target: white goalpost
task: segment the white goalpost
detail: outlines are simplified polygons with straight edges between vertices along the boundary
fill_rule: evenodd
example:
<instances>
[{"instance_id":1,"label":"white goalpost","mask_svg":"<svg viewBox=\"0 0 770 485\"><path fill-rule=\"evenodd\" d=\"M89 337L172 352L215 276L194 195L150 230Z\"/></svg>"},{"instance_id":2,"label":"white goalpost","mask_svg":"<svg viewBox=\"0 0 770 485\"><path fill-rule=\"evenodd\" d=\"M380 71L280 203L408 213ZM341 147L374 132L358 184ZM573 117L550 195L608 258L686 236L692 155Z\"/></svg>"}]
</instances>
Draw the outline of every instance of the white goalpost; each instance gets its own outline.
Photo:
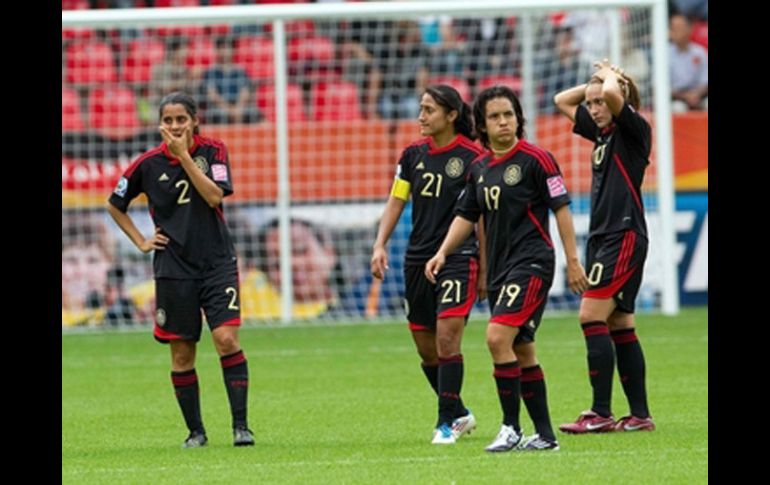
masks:
<instances>
[{"instance_id":1,"label":"white goalpost","mask_svg":"<svg viewBox=\"0 0 770 485\"><path fill-rule=\"evenodd\" d=\"M242 315L248 322L381 319L401 315L403 256L410 226L409 206L389 243L391 269L382 285L372 280L368 266L371 248L400 152L420 135L416 120L417 96L426 83L452 83L469 103L479 90L496 83L508 84L520 95L527 120L526 136L555 155L568 183L580 249L584 251L590 204L590 144L571 133L571 125L555 112L550 99L567 83L588 81L591 61L607 57L634 76L642 91L642 113L653 125L653 152L643 188L651 244L638 308L673 315L679 310L666 0L481 0L338 3L62 11L62 128L63 326L117 324L151 320L152 282L150 256L137 254L102 210L120 174L136 156L160 142L157 132L157 100L170 90L185 89L201 102L202 133L226 142L232 167L235 194L225 200L225 211L240 257ZM557 272L549 299L548 310L574 310L579 300L566 289L562 251L557 247ZM244 107L219 115L210 93L222 86L224 97L243 88L247 95ZM131 205L143 233L152 230L144 199Z\"/></svg>"}]
</instances>

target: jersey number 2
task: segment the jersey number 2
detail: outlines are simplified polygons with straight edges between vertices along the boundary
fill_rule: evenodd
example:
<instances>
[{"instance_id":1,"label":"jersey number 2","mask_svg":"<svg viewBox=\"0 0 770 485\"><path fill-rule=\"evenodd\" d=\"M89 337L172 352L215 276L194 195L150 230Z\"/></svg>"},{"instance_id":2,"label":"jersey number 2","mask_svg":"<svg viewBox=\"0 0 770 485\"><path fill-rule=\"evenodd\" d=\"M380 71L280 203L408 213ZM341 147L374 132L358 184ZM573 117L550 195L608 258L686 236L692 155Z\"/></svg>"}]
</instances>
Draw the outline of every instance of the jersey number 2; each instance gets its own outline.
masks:
<instances>
[{"instance_id":1,"label":"jersey number 2","mask_svg":"<svg viewBox=\"0 0 770 485\"><path fill-rule=\"evenodd\" d=\"M190 202L190 198L188 197L189 187L189 182L186 180L179 180L175 185L177 188L181 186L182 188L177 201L179 205L185 204Z\"/></svg>"}]
</instances>

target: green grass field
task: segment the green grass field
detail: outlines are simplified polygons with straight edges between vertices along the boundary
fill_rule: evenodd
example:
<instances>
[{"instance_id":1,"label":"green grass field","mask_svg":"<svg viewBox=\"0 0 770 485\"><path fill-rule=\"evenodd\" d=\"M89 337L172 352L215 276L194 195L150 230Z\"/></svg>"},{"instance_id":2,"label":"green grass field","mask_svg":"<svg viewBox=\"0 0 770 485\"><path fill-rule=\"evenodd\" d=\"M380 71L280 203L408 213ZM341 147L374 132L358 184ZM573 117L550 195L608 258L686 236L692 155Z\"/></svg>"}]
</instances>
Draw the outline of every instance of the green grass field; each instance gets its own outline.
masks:
<instances>
[{"instance_id":1,"label":"green grass field","mask_svg":"<svg viewBox=\"0 0 770 485\"><path fill-rule=\"evenodd\" d=\"M685 310L676 318L640 315L638 329L647 360L649 402L658 429L651 433L621 433L581 436L558 434L562 449L554 453L506 453L495 456L482 451L499 430L501 415L494 385L491 361L484 342L485 321L471 321L464 340L465 378L462 397L478 418L479 428L453 446L430 445L436 414L436 399L423 376L405 323L245 328L240 335L250 366L249 422L258 442L253 448L234 448L231 443L230 416L219 363L206 330L199 345L197 369L201 386L201 403L210 446L189 450L179 448L187 433L171 388L169 350L154 341L149 330L137 332L65 334L62 338L62 483L82 484L275 483L571 483L708 483L708 312L706 308ZM583 338L574 316L546 319L538 332L539 356L546 375L553 425L572 420L591 403ZM616 376L613 407L616 418L628 412L626 401ZM521 422L527 435L534 431L523 405Z\"/></svg>"}]
</instances>

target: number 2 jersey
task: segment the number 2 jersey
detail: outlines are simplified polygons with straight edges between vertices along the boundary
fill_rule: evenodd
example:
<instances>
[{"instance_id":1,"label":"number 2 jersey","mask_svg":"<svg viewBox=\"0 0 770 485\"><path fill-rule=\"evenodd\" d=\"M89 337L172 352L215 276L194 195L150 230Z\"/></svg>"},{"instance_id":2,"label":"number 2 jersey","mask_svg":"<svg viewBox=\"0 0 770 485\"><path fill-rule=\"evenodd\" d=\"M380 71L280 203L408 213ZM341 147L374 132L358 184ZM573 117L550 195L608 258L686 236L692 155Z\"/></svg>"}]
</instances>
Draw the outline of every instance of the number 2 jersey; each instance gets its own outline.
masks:
<instances>
[{"instance_id":1,"label":"number 2 jersey","mask_svg":"<svg viewBox=\"0 0 770 485\"><path fill-rule=\"evenodd\" d=\"M153 262L155 278L193 279L205 277L218 268L235 266L236 254L224 217L222 205L212 209L193 185L181 164L168 150L165 143L145 153L135 160L124 173L108 201L119 210L126 212L131 201L141 193L146 193L149 203L149 211L155 226L170 240L165 249L154 251ZM233 193L230 169L226 148L221 141L194 135L194 143L189 152L197 167L201 170L223 190L225 197Z\"/></svg>"},{"instance_id":2,"label":"number 2 jersey","mask_svg":"<svg viewBox=\"0 0 770 485\"><path fill-rule=\"evenodd\" d=\"M472 222L477 222L480 216L484 216L488 270L487 278L490 291L496 290L506 283L506 277L512 269L527 265L533 273L540 274L550 280L553 276L555 256L549 230L548 209L555 210L571 202L558 165L550 153L524 140L519 140L512 150L497 159L490 150L472 164L467 185L459 201L456 214Z\"/></svg>"},{"instance_id":3,"label":"number 2 jersey","mask_svg":"<svg viewBox=\"0 0 770 485\"><path fill-rule=\"evenodd\" d=\"M459 195L465 186L465 181L472 162L483 150L464 135L458 135L448 146L437 148L430 137L423 138L407 147L403 152L398 164L396 177L391 194L395 197L405 201L412 195L412 227L405 259L406 265L423 265L436 253L447 233L454 216L454 211ZM475 235L471 235L453 254L476 255L479 250Z\"/></svg>"}]
</instances>

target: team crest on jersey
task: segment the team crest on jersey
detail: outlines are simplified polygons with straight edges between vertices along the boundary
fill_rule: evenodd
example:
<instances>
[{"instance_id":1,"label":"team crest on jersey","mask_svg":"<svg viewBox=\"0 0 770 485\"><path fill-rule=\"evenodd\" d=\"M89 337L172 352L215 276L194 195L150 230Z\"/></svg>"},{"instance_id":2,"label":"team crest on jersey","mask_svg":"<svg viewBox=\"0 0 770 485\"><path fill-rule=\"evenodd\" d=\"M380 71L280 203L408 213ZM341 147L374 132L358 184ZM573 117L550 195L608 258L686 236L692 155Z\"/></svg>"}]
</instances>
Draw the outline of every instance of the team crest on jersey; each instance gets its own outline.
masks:
<instances>
[{"instance_id":1,"label":"team crest on jersey","mask_svg":"<svg viewBox=\"0 0 770 485\"><path fill-rule=\"evenodd\" d=\"M166 318L166 313L164 309L159 307L156 311L156 323L161 327L165 325L167 319Z\"/></svg>"},{"instance_id":2,"label":"team crest on jersey","mask_svg":"<svg viewBox=\"0 0 770 485\"><path fill-rule=\"evenodd\" d=\"M128 181L126 177L121 177L118 182L114 191L115 194L121 197L124 197L126 193L128 186Z\"/></svg>"},{"instance_id":3,"label":"team crest on jersey","mask_svg":"<svg viewBox=\"0 0 770 485\"><path fill-rule=\"evenodd\" d=\"M592 154L592 158L593 164L596 168L601 165L604 158L606 148L607 144L603 144L596 147Z\"/></svg>"},{"instance_id":4,"label":"team crest on jersey","mask_svg":"<svg viewBox=\"0 0 770 485\"><path fill-rule=\"evenodd\" d=\"M521 179L521 168L517 164L513 164L506 168L503 176L503 180L507 185L512 186L517 184Z\"/></svg>"},{"instance_id":5,"label":"team crest on jersey","mask_svg":"<svg viewBox=\"0 0 770 485\"><path fill-rule=\"evenodd\" d=\"M209 169L209 165L207 161L204 157L200 156L196 156L193 160L195 164L203 173L207 173Z\"/></svg>"},{"instance_id":6,"label":"team crest on jersey","mask_svg":"<svg viewBox=\"0 0 770 485\"><path fill-rule=\"evenodd\" d=\"M451 157L445 166L445 171L448 176L452 178L456 178L462 175L464 166L463 162L460 158L456 157Z\"/></svg>"}]
</instances>

